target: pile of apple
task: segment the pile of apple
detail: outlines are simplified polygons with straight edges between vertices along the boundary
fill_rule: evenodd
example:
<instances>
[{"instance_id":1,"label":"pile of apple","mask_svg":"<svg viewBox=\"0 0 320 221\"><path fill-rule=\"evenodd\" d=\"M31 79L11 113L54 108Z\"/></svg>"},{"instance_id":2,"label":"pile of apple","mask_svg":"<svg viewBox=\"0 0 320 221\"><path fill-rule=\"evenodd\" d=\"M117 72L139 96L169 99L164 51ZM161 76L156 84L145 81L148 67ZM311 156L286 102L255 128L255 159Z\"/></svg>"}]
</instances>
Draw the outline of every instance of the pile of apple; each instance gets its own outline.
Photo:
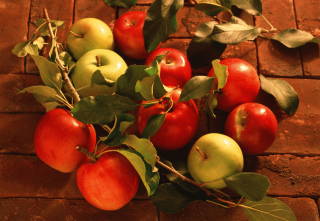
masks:
<instances>
[{"instance_id":1,"label":"pile of apple","mask_svg":"<svg viewBox=\"0 0 320 221\"><path fill-rule=\"evenodd\" d=\"M140 106L137 118L138 130L141 136L146 133L148 120L154 116L167 112L162 124L155 134L151 136L150 140L156 148L164 150L174 150L185 146L194 136L198 127L199 115L197 107L193 100L179 101L182 88L191 79L192 71L189 61L183 53L173 48L163 48L159 45L157 49L148 53L145 49L142 30L145 18L147 12L133 11L124 14L117 19L112 32L106 24L98 19L88 18L77 21L69 30L66 41L68 51L76 61L75 66L69 76L74 86L81 98L103 94L114 94L113 84L120 76L124 74L128 66L122 56L145 61L145 65L150 65L157 55L166 55L160 65L160 77L163 85L173 88L161 101L149 107ZM221 60L220 64L226 66L228 73L227 83L215 94L217 101L217 109L229 113L225 126L225 134L212 133L204 135L196 141L190 151L187 164L190 173L195 181L211 189L222 188L226 186L223 179L231 175L242 171L244 162L243 154L260 154L271 146L275 139L277 131L277 121L272 111L263 105L254 102L260 89L259 77L254 67L247 62L236 58ZM105 152L99 152L95 130L92 125L82 123L73 117L69 110L57 108L46 113L37 126L34 138L34 145L36 153L41 160L53 168L65 173L77 170L77 184L81 193L88 202L97 207L104 210L116 210L127 204L136 194L140 179L135 169L123 155L114 151ZM111 86L90 84L92 76L98 69L109 82ZM215 77L212 88L216 88L219 83ZM216 76L213 67L207 76ZM121 51L116 54L115 49ZM64 88L69 92L69 88Z\"/></svg>"}]
</instances>

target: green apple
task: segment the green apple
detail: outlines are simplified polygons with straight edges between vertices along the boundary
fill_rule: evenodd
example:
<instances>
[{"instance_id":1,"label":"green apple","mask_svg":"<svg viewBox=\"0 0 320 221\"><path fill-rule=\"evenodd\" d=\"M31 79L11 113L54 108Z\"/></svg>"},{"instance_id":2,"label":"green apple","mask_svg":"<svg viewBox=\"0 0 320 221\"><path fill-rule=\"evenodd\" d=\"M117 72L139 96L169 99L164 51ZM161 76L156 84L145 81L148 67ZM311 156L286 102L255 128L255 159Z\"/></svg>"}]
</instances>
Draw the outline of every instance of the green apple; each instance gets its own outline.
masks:
<instances>
[{"instance_id":1,"label":"green apple","mask_svg":"<svg viewBox=\"0 0 320 221\"><path fill-rule=\"evenodd\" d=\"M68 50L73 57L77 60L83 55L87 52L94 49L107 49L114 50L114 39L113 34L111 30L107 24L100 20L95 18L85 18L79 20L73 24L70 28L66 38L66 43Z\"/></svg>"},{"instance_id":2,"label":"green apple","mask_svg":"<svg viewBox=\"0 0 320 221\"><path fill-rule=\"evenodd\" d=\"M99 94L110 94L114 93L114 87L109 87L105 85L99 85L95 84L91 85L91 79L95 71L100 70L103 76L107 79L116 82L119 76L125 73L127 65L123 59L115 52L111 50L103 49L97 49L89 51L85 54L77 61L75 66L73 69L70 77L75 88L78 92L81 98L84 98L90 96L95 96Z\"/></svg>"},{"instance_id":3,"label":"green apple","mask_svg":"<svg viewBox=\"0 0 320 221\"><path fill-rule=\"evenodd\" d=\"M223 179L228 177L234 174L242 171L244 162L243 155L241 150L239 146L234 140L227 136L222 134L216 133L209 133L199 138L195 143L191 149L189 153L187 163L189 172L195 181L200 184L204 184L204 187L211 189L218 189L226 187L226 185Z\"/></svg>"}]
</instances>

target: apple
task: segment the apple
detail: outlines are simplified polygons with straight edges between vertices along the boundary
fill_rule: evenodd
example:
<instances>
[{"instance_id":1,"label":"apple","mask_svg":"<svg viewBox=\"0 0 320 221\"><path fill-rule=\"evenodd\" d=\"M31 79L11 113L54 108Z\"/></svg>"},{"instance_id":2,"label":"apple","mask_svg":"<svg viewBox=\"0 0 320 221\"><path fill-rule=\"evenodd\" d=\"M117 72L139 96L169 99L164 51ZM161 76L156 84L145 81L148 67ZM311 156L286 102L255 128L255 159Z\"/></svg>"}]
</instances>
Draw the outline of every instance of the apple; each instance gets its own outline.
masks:
<instances>
[{"instance_id":1,"label":"apple","mask_svg":"<svg viewBox=\"0 0 320 221\"><path fill-rule=\"evenodd\" d=\"M89 203L98 208L104 210L117 210L121 208L131 201L134 196L135 196L139 186L140 178L135 169L126 157L115 151L109 151L104 153L96 160L88 159L81 164L77 170L76 179L77 185L82 195Z\"/></svg>"},{"instance_id":2,"label":"apple","mask_svg":"<svg viewBox=\"0 0 320 221\"><path fill-rule=\"evenodd\" d=\"M186 145L194 136L198 126L198 122L199 116L197 108L193 100L182 102L177 102L180 97L182 89L178 88L166 94L172 96L172 100L173 104L172 108L167 113L164 121L160 128L150 139L150 140L154 145L157 148L164 150L173 150L178 149ZM161 104L159 103L147 108L144 108L144 104L140 106L138 114L138 130L141 135L146 126L149 119L152 115L159 114L164 114L168 110L169 106L167 101L163 101ZM143 101L142 104L148 103L147 101Z\"/></svg>"},{"instance_id":3,"label":"apple","mask_svg":"<svg viewBox=\"0 0 320 221\"><path fill-rule=\"evenodd\" d=\"M222 88L220 92L216 94L217 102L217 109L227 112L231 112L234 108L243 103L252 102L256 99L260 89L260 80L256 70L250 63L241 59L235 58L230 58L219 61L221 65L227 65L228 75L226 85ZM212 67L208 74L209 77L215 76L213 68ZM214 84L217 84L217 80L215 80Z\"/></svg>"},{"instance_id":4,"label":"apple","mask_svg":"<svg viewBox=\"0 0 320 221\"><path fill-rule=\"evenodd\" d=\"M114 39L113 34L111 30L107 24L100 20L95 18L83 18L74 23L70 28L66 38L66 42L67 48L71 55L77 60L83 55L87 52L94 49L107 49L114 50Z\"/></svg>"},{"instance_id":5,"label":"apple","mask_svg":"<svg viewBox=\"0 0 320 221\"><path fill-rule=\"evenodd\" d=\"M276 138L278 125L277 120L273 112L267 107L261 104L257 103L246 103L240 105L230 112L227 118L225 125L225 134L231 137L238 143L242 150L245 155L252 155L259 154L265 151L271 147Z\"/></svg>"},{"instance_id":6,"label":"apple","mask_svg":"<svg viewBox=\"0 0 320 221\"><path fill-rule=\"evenodd\" d=\"M231 138L225 135L217 133L209 133L199 138L194 144L190 151L188 156L187 163L188 169L190 174L197 183L202 184L209 189L218 189L226 187L226 185L223 179L228 177L243 170L244 160L242 152L238 144Z\"/></svg>"},{"instance_id":7,"label":"apple","mask_svg":"<svg viewBox=\"0 0 320 221\"><path fill-rule=\"evenodd\" d=\"M192 71L190 63L186 56L180 51L176 49L172 48L158 48L150 53L148 57L147 57L145 61L145 65L150 65L156 56L165 54L169 51L171 52L164 57L161 62L160 71L160 78L163 84L167 86L183 88L187 81L191 79Z\"/></svg>"},{"instance_id":8,"label":"apple","mask_svg":"<svg viewBox=\"0 0 320 221\"><path fill-rule=\"evenodd\" d=\"M116 81L120 75L124 74L127 68L126 62L115 52L111 50L103 49L96 49L90 51L85 54L77 61L75 66L72 71L71 75L71 79L75 88L80 90L78 92L81 98L84 98L90 96L95 96L99 94L110 94L114 93L114 87L109 87L106 85L99 85L95 84L91 88L91 79L93 74L96 70L100 70L104 77L109 80ZM96 59L98 55L98 60Z\"/></svg>"},{"instance_id":9,"label":"apple","mask_svg":"<svg viewBox=\"0 0 320 221\"><path fill-rule=\"evenodd\" d=\"M146 59L149 54L145 49L145 45L143 33L143 27L145 19L147 13L142 11L130 11L121 15L116 21L113 28L113 33L115 41L117 47L121 52L121 53L130 58L138 60Z\"/></svg>"},{"instance_id":10,"label":"apple","mask_svg":"<svg viewBox=\"0 0 320 221\"><path fill-rule=\"evenodd\" d=\"M94 127L91 125L83 123L74 118L68 110L57 108L48 112L42 117L37 125L34 136L34 147L37 155L44 163L57 170L66 173L76 170L80 163L86 159L86 156L74 149L78 146L85 148L91 152L94 150L96 142L96 133Z\"/></svg>"}]
</instances>

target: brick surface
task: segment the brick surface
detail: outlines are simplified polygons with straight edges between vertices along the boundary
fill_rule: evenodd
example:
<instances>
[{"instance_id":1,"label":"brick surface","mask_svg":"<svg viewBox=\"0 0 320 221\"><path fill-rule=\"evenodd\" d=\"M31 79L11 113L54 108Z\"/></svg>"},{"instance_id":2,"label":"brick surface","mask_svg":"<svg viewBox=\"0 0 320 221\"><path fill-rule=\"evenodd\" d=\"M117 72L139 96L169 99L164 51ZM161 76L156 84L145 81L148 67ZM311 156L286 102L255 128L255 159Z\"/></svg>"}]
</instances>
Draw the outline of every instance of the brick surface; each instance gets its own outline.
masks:
<instances>
[{"instance_id":1,"label":"brick surface","mask_svg":"<svg viewBox=\"0 0 320 221\"><path fill-rule=\"evenodd\" d=\"M22 0L18 2L1 0L0 3L0 13L1 17L0 22L0 43L1 41L0 50L0 74L17 73L24 73L25 69L24 64L24 58L19 58L11 52L16 44L27 40L28 26L28 22L30 7L30 0Z\"/></svg>"}]
</instances>

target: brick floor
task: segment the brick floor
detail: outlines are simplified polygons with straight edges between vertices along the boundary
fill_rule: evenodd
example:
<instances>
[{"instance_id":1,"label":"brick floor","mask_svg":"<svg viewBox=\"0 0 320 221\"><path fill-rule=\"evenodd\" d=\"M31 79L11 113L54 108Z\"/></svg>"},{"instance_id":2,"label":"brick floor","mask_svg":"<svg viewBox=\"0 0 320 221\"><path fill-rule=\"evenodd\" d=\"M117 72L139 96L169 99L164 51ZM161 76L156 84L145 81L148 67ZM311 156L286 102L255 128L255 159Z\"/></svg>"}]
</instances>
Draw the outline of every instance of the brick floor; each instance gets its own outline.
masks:
<instances>
[{"instance_id":1,"label":"brick floor","mask_svg":"<svg viewBox=\"0 0 320 221\"><path fill-rule=\"evenodd\" d=\"M146 11L153 0L138 0L138 4L128 9L108 7L102 0L59 0L55 1L35 0L22 0L18 3L8 0L0 0L0 88L0 220L96 220L171 221L216 220L220 221L239 220L247 220L241 208L225 209L212 204L201 202L192 203L176 214L168 214L158 211L149 199L142 182L134 199L122 209L113 212L100 210L92 206L84 200L76 185L75 172L68 174L58 172L47 166L36 156L33 145L33 135L38 122L46 110L29 94L17 94L18 90L29 86L42 84L38 70L31 57L19 58L12 54L13 45L29 39L35 30L34 21L44 17L43 8L47 8L51 19L64 20L67 28L59 30L58 39L63 42L72 23L82 18L93 17L101 19L112 28L117 17L130 10L139 10ZM277 137L271 148L262 154L255 156L245 156L245 170L262 174L270 180L271 184L268 194L286 203L292 209L298 221L318 221L320 204L320 101L320 83L319 79L320 53L319 44L308 44L296 49L289 49L277 42L258 37L257 41L249 41L236 45L228 45L220 59L238 57L249 62L262 74L268 77L283 79L289 83L299 95L300 105L295 115L287 115L279 107L272 96L261 91L256 101L266 105L275 112L279 126ZM280 30L291 27L307 31L320 38L320 6L317 0L285 0L281 1L269 0L262 0L264 16L276 27ZM194 8L195 2L188 0L177 15L178 29L161 47L174 47L186 54L188 46L198 26L203 22L214 20ZM199 126L195 136L185 147L171 153L159 151L159 155L165 155L169 160L178 158L185 160L192 145L198 138L209 132L223 133L227 114L217 111L217 119L210 119L203 111L204 99L196 101L200 115ZM262 28L270 29L268 25L260 16L254 16L235 8L235 14L248 22ZM206 75L211 67L207 67L193 70L193 75ZM219 19L229 19L228 13L221 13ZM129 65L140 61L125 59ZM136 134L136 128L129 129Z\"/></svg>"}]
</instances>

